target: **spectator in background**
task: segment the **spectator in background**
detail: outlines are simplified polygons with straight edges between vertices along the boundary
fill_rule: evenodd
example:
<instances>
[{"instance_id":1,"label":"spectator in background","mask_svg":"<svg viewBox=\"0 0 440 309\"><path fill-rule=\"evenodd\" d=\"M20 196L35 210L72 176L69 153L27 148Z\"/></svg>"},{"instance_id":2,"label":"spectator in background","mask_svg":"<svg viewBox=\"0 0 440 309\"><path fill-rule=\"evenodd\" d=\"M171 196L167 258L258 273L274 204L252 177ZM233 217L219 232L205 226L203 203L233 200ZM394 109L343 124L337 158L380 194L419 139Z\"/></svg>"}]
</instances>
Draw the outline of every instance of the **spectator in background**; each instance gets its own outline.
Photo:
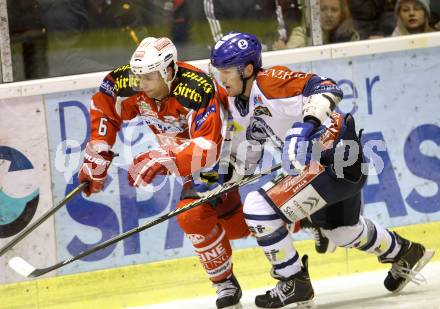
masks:
<instances>
[{"instance_id":1,"label":"spectator in background","mask_svg":"<svg viewBox=\"0 0 440 309\"><path fill-rule=\"evenodd\" d=\"M396 19L394 13L394 9L396 0L349 0L348 5L353 21L353 26L359 34L361 40L368 39L373 39L385 37L391 35L396 25Z\"/></svg>"},{"instance_id":2,"label":"spectator in background","mask_svg":"<svg viewBox=\"0 0 440 309\"><path fill-rule=\"evenodd\" d=\"M429 24L430 10L430 0L398 0L396 4L395 11L396 15L398 19L397 26L391 36L396 36L412 34L425 33L435 31Z\"/></svg>"},{"instance_id":3,"label":"spectator in background","mask_svg":"<svg viewBox=\"0 0 440 309\"><path fill-rule=\"evenodd\" d=\"M323 44L335 43L359 40L359 34L354 30L350 16L345 0L320 0L320 20L323 37ZM294 28L291 33L287 42L287 44L280 40L276 41L273 46L274 49L293 48L303 47L312 45L311 39L306 28L302 26Z\"/></svg>"},{"instance_id":4,"label":"spectator in background","mask_svg":"<svg viewBox=\"0 0 440 309\"><path fill-rule=\"evenodd\" d=\"M49 55L48 53L49 76L57 76L101 71L111 69L116 64L123 64L135 48L139 42L138 36L142 37L146 34L146 30L143 26L144 11L139 5L140 1L134 0L55 0L45 7L44 22L48 32ZM142 29L141 33L136 33Z\"/></svg>"},{"instance_id":5,"label":"spectator in background","mask_svg":"<svg viewBox=\"0 0 440 309\"><path fill-rule=\"evenodd\" d=\"M277 29L278 35L277 39L287 43L291 30L303 24L303 15L305 11L303 7L302 0L274 0L275 6L275 10L277 21Z\"/></svg>"},{"instance_id":6,"label":"spectator in background","mask_svg":"<svg viewBox=\"0 0 440 309\"><path fill-rule=\"evenodd\" d=\"M47 77L47 60L46 56L47 46L47 33L42 21L42 16L41 7L38 1L34 0L7 0L7 4L11 46L11 51L13 66L13 77L15 81Z\"/></svg>"},{"instance_id":7,"label":"spectator in background","mask_svg":"<svg viewBox=\"0 0 440 309\"><path fill-rule=\"evenodd\" d=\"M190 28L190 23L189 23L191 16L190 8L187 1L183 0L173 0L173 5L172 10L173 14L172 29L172 40L177 46L181 43L187 43L189 40L190 32L189 34Z\"/></svg>"},{"instance_id":8,"label":"spectator in background","mask_svg":"<svg viewBox=\"0 0 440 309\"><path fill-rule=\"evenodd\" d=\"M208 25L203 25L201 20L205 21L205 16L203 12L203 6L201 1L179 0L172 0L172 13L171 38L179 52L180 58L182 59L189 60L204 59L209 57L209 51L206 42L211 40L208 29ZM208 34L205 39L198 40L194 38L198 36L200 32L205 32Z\"/></svg>"},{"instance_id":9,"label":"spectator in background","mask_svg":"<svg viewBox=\"0 0 440 309\"><path fill-rule=\"evenodd\" d=\"M430 24L436 31L440 30L440 1L432 1L430 6L431 16Z\"/></svg>"},{"instance_id":10,"label":"spectator in background","mask_svg":"<svg viewBox=\"0 0 440 309\"><path fill-rule=\"evenodd\" d=\"M277 29L279 26L277 21L275 0L242 0L238 1L220 0L203 0L205 17L211 31L212 46L216 42L226 33L239 30L245 32L251 33L258 37L262 43L263 52L268 50L274 39L277 34Z\"/></svg>"}]
</instances>

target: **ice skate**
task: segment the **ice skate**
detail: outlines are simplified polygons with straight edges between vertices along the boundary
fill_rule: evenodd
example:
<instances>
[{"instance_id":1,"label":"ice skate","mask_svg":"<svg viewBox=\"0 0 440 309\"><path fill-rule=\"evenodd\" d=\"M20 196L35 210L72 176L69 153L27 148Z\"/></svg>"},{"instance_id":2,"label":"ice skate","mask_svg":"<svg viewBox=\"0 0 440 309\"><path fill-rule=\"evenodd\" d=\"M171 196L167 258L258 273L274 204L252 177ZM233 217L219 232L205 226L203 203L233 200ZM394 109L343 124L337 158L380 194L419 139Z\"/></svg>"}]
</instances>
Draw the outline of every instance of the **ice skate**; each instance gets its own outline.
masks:
<instances>
[{"instance_id":1,"label":"ice skate","mask_svg":"<svg viewBox=\"0 0 440 309\"><path fill-rule=\"evenodd\" d=\"M312 234L315 241L315 250L319 253L323 254L324 253L331 253L335 251L336 250L336 246L324 235L321 229L321 228L314 226L312 222L309 219L305 218L300 221L301 230L302 229L308 231Z\"/></svg>"},{"instance_id":2,"label":"ice skate","mask_svg":"<svg viewBox=\"0 0 440 309\"><path fill-rule=\"evenodd\" d=\"M307 256L305 255L302 259L303 266L300 272L288 278L284 278L277 276L274 277L279 280L275 288L266 292L266 294L256 296L255 301L256 306L260 308L288 308L309 309L315 307L313 302L314 292L309 278Z\"/></svg>"},{"instance_id":3,"label":"ice skate","mask_svg":"<svg viewBox=\"0 0 440 309\"><path fill-rule=\"evenodd\" d=\"M216 291L217 295L216 305L218 309L238 309L242 308L240 301L242 294L241 288L237 280L233 273L229 278L223 281L212 284L218 290Z\"/></svg>"},{"instance_id":4,"label":"ice skate","mask_svg":"<svg viewBox=\"0 0 440 309\"><path fill-rule=\"evenodd\" d=\"M412 242L400 236L396 233L394 233L397 241L402 246L399 252L395 258L379 258L380 263L392 263L392 267L384 281L385 287L391 292L396 293L400 291L411 281L417 284L419 284L425 281L424 277L419 274L420 270L430 261L434 254L434 251L427 249L421 244Z\"/></svg>"}]
</instances>

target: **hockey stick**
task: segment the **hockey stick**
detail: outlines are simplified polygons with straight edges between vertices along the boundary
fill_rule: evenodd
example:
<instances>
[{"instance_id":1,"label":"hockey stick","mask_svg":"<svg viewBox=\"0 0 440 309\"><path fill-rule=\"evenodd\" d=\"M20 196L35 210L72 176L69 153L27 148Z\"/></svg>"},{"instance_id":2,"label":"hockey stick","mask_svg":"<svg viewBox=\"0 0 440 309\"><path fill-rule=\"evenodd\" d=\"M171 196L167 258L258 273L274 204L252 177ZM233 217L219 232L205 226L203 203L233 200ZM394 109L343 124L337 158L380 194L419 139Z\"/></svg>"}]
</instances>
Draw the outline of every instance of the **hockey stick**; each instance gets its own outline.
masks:
<instances>
[{"instance_id":1,"label":"hockey stick","mask_svg":"<svg viewBox=\"0 0 440 309\"><path fill-rule=\"evenodd\" d=\"M20 257L14 257L8 263L11 268L19 274L29 278L38 277L52 271L60 268L75 261L107 247L134 234L138 233L180 214L208 201L210 201L238 187L245 185L254 181L265 175L269 174L281 168L281 162L268 169L258 174L251 175L240 180L234 183L230 183L195 201L186 205L179 209L176 209L160 217L146 223L145 224L127 231L99 244L98 245L75 256L65 260L46 268L36 268Z\"/></svg>"},{"instance_id":2,"label":"hockey stick","mask_svg":"<svg viewBox=\"0 0 440 309\"><path fill-rule=\"evenodd\" d=\"M51 216L63 206L74 196L78 193L81 192L84 187L89 184L87 182L83 182L66 195L64 199L57 205L50 209L37 220L32 224L22 231L11 241L0 249L0 256L1 256L25 237L34 230L48 218Z\"/></svg>"}]
</instances>

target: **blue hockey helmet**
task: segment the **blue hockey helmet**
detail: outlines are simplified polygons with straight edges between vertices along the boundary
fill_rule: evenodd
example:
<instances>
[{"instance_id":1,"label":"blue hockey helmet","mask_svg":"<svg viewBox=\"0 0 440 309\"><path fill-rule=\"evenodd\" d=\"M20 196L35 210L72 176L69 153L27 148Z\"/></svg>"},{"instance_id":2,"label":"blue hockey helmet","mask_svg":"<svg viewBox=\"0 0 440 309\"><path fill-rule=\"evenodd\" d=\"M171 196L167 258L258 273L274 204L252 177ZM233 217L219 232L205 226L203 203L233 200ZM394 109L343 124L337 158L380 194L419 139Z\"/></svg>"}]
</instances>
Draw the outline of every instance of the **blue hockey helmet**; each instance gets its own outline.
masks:
<instances>
[{"instance_id":1,"label":"blue hockey helmet","mask_svg":"<svg viewBox=\"0 0 440 309\"><path fill-rule=\"evenodd\" d=\"M260 42L254 35L240 32L230 32L222 37L215 45L211 52L210 61L211 59L211 65L217 68L234 67L234 66L243 68L250 63L254 65L254 72L262 67L262 47Z\"/></svg>"}]
</instances>

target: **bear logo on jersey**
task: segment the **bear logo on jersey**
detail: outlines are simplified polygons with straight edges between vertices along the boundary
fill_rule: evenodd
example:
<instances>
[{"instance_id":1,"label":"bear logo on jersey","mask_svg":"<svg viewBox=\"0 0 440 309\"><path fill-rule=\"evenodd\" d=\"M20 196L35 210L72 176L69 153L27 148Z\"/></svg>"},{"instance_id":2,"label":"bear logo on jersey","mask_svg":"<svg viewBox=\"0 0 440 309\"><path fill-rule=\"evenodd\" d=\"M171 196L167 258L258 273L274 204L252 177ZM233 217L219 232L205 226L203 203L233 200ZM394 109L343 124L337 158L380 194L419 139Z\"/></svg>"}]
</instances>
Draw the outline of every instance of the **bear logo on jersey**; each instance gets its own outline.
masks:
<instances>
[{"instance_id":1,"label":"bear logo on jersey","mask_svg":"<svg viewBox=\"0 0 440 309\"><path fill-rule=\"evenodd\" d=\"M272 115L267 107L261 106L257 106L254 111L254 115L257 116L266 115L270 117L272 117Z\"/></svg>"}]
</instances>

